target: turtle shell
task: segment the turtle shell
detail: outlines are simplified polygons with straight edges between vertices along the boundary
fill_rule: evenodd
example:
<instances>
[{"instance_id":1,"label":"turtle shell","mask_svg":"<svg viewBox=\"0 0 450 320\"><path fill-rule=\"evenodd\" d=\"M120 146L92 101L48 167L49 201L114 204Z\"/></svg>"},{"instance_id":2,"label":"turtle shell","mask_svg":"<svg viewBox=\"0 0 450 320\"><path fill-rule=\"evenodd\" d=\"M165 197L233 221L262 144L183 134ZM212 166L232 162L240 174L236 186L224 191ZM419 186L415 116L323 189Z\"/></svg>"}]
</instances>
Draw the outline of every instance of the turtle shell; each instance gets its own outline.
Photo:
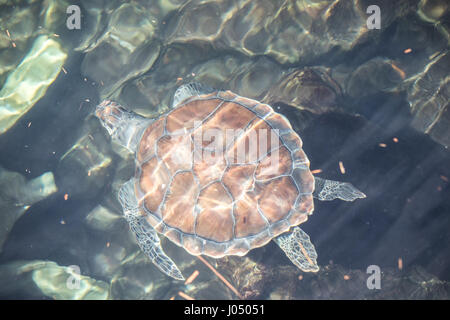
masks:
<instances>
[{"instance_id":1,"label":"turtle shell","mask_svg":"<svg viewBox=\"0 0 450 320\"><path fill-rule=\"evenodd\" d=\"M313 210L314 178L309 169L309 161L302 149L302 140L293 130L288 120L273 110L270 106L251 99L241 97L229 91L216 91L190 97L179 103L174 109L152 122L144 132L136 152L135 193L147 221L159 232L194 255L203 254L217 258L227 255L244 255L253 248L263 246L273 238L306 220Z\"/></svg>"}]
</instances>

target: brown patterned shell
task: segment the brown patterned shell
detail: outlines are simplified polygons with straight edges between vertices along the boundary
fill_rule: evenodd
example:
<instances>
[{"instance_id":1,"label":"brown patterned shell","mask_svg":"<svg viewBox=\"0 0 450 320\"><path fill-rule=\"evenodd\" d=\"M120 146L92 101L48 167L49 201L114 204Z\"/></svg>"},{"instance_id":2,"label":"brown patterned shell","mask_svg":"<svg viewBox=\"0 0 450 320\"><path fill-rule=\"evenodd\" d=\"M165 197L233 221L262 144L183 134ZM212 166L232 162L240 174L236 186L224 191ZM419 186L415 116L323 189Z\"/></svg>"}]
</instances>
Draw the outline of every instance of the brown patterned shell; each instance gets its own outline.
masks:
<instances>
[{"instance_id":1,"label":"brown patterned shell","mask_svg":"<svg viewBox=\"0 0 450 320\"><path fill-rule=\"evenodd\" d=\"M309 169L309 160L303 151L301 138L293 131L289 121L266 104L238 96L229 91L217 92L191 97L182 102L173 110L154 121L143 133L137 153L136 183L135 187L136 195L149 223L159 232L194 255L203 254L218 258L227 255L243 255L253 248L263 246L274 237L307 220L307 216L313 212L313 199L314 179ZM231 139L219 139L226 136L227 132L235 132ZM216 137L206 137L207 132L216 132ZM271 160L278 153L278 162ZM250 142L257 141L256 146ZM263 148L266 140L267 147Z\"/></svg>"}]
</instances>

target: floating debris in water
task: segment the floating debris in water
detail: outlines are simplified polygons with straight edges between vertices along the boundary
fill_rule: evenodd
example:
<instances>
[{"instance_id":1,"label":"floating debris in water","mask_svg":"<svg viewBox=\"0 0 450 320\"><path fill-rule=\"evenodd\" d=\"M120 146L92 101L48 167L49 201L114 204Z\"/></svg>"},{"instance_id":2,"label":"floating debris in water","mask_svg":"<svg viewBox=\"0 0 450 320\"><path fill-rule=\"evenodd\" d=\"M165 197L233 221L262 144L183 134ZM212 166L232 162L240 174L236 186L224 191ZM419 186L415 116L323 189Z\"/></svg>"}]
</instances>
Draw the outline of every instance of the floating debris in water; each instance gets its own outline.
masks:
<instances>
[{"instance_id":1,"label":"floating debris in water","mask_svg":"<svg viewBox=\"0 0 450 320\"><path fill-rule=\"evenodd\" d=\"M383 148L386 148L387 146L387 144L383 143L379 143L379 146Z\"/></svg>"},{"instance_id":2,"label":"floating debris in water","mask_svg":"<svg viewBox=\"0 0 450 320\"><path fill-rule=\"evenodd\" d=\"M392 68L398 73L401 78L401 79L405 79L406 75L404 71L393 63L391 63Z\"/></svg>"},{"instance_id":3,"label":"floating debris in water","mask_svg":"<svg viewBox=\"0 0 450 320\"><path fill-rule=\"evenodd\" d=\"M408 54L412 52L412 49L410 48L408 48L403 51L405 52L403 53Z\"/></svg>"},{"instance_id":4,"label":"floating debris in water","mask_svg":"<svg viewBox=\"0 0 450 320\"><path fill-rule=\"evenodd\" d=\"M9 39L11 43L12 47L14 47L15 49L16 45L15 43L11 38L10 33L8 29L6 29L6 32L7 36Z\"/></svg>"},{"instance_id":5,"label":"floating debris in water","mask_svg":"<svg viewBox=\"0 0 450 320\"><path fill-rule=\"evenodd\" d=\"M201 261L211 270L212 270L215 275L231 290L242 300L243 298L242 296L235 287L222 276L217 270L202 257L201 256L197 256L197 258Z\"/></svg>"},{"instance_id":6,"label":"floating debris in water","mask_svg":"<svg viewBox=\"0 0 450 320\"><path fill-rule=\"evenodd\" d=\"M401 257L399 257L398 260L398 269L401 270L403 269L403 261Z\"/></svg>"},{"instance_id":7,"label":"floating debris in water","mask_svg":"<svg viewBox=\"0 0 450 320\"><path fill-rule=\"evenodd\" d=\"M181 291L180 292L179 290L178 295L187 300L195 300L195 299L185 293Z\"/></svg>"},{"instance_id":8,"label":"floating debris in water","mask_svg":"<svg viewBox=\"0 0 450 320\"><path fill-rule=\"evenodd\" d=\"M345 168L342 161L339 161L339 166L341 174L345 174L346 170L345 172Z\"/></svg>"},{"instance_id":9,"label":"floating debris in water","mask_svg":"<svg viewBox=\"0 0 450 320\"><path fill-rule=\"evenodd\" d=\"M66 200L67 202L68 198L68 194L66 193L64 196L64 200Z\"/></svg>"},{"instance_id":10,"label":"floating debris in water","mask_svg":"<svg viewBox=\"0 0 450 320\"><path fill-rule=\"evenodd\" d=\"M398 141L399 141L397 137L395 137L392 139L394 143L398 143Z\"/></svg>"},{"instance_id":11,"label":"floating debris in water","mask_svg":"<svg viewBox=\"0 0 450 320\"><path fill-rule=\"evenodd\" d=\"M316 170L311 170L311 173L314 174L312 175L317 174L322 172L322 169L314 169Z\"/></svg>"},{"instance_id":12,"label":"floating debris in water","mask_svg":"<svg viewBox=\"0 0 450 320\"><path fill-rule=\"evenodd\" d=\"M184 284L187 285L193 282L198 275L199 275L199 271L197 270L195 270L187 279Z\"/></svg>"}]
</instances>

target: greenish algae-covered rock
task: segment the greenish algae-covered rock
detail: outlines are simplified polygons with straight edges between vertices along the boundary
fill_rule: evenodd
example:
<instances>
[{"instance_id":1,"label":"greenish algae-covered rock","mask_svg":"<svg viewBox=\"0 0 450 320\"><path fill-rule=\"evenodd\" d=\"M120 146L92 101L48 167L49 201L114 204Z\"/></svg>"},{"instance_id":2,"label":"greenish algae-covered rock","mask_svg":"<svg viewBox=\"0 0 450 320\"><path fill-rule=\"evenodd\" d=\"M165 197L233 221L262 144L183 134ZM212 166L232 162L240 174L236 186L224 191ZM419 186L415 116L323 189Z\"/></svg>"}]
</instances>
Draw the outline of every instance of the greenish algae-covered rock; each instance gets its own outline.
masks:
<instances>
[{"instance_id":1,"label":"greenish algae-covered rock","mask_svg":"<svg viewBox=\"0 0 450 320\"><path fill-rule=\"evenodd\" d=\"M429 135L432 139L446 147L450 147L450 109L449 105L450 87L449 65L450 61L450 54L445 52L436 57L426 66L422 72L412 79L412 83L408 90L408 98L414 118L411 125L416 129Z\"/></svg>"},{"instance_id":2,"label":"greenish algae-covered rock","mask_svg":"<svg viewBox=\"0 0 450 320\"><path fill-rule=\"evenodd\" d=\"M57 300L103 300L108 298L109 286L106 282L98 280L79 274L83 272L75 266L61 266L52 261L47 261L35 260L33 261L16 261L0 266L0 284L2 288L2 292L10 297L20 296L23 297L24 295L28 298L41 298L43 296Z\"/></svg>"},{"instance_id":3,"label":"greenish algae-covered rock","mask_svg":"<svg viewBox=\"0 0 450 320\"><path fill-rule=\"evenodd\" d=\"M44 95L48 88L57 77L67 56L58 42L44 35L36 39L31 50L15 70L10 73L0 93L0 134L2 134L15 124L17 120L33 107L36 102Z\"/></svg>"},{"instance_id":4,"label":"greenish algae-covered rock","mask_svg":"<svg viewBox=\"0 0 450 320\"><path fill-rule=\"evenodd\" d=\"M47 172L38 177L28 181L19 173L8 171L0 167L0 251L1 253L3 244L15 223L32 204L44 199L57 191L57 188L54 181L54 177L52 172Z\"/></svg>"},{"instance_id":5,"label":"greenish algae-covered rock","mask_svg":"<svg viewBox=\"0 0 450 320\"><path fill-rule=\"evenodd\" d=\"M84 76L95 81L100 84L100 95L102 99L107 97L129 79L140 75L149 70L159 55L161 47L160 42L153 37L156 29L157 19L148 15L144 8L139 5L125 3L111 13L109 21L105 31L101 37L92 46L85 50L86 54L81 65L81 71Z\"/></svg>"}]
</instances>

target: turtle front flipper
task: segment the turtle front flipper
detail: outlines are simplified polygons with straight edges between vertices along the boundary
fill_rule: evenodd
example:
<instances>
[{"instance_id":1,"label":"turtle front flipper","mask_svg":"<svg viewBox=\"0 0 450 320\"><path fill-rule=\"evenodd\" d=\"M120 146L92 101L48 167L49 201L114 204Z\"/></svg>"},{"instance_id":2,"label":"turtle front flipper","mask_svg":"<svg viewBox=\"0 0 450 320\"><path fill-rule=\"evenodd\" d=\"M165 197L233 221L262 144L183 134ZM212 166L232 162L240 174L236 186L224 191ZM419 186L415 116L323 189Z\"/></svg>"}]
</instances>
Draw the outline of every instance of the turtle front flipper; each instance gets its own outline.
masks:
<instances>
[{"instance_id":1,"label":"turtle front flipper","mask_svg":"<svg viewBox=\"0 0 450 320\"><path fill-rule=\"evenodd\" d=\"M155 265L164 273L178 280L184 280L183 276L173 260L168 257L163 250L157 233L149 224L141 213L136 198L134 188L134 179L131 179L122 186L119 191L118 197L123 209L125 217L129 224L131 229L135 235L139 246Z\"/></svg>"},{"instance_id":2,"label":"turtle front flipper","mask_svg":"<svg viewBox=\"0 0 450 320\"><path fill-rule=\"evenodd\" d=\"M313 195L316 198L323 201L328 201L333 200L338 198L345 201L353 201L359 198L364 198L367 196L357 189L351 184L347 182L342 182L330 180L315 177L315 189Z\"/></svg>"},{"instance_id":3,"label":"turtle front flipper","mask_svg":"<svg viewBox=\"0 0 450 320\"><path fill-rule=\"evenodd\" d=\"M308 235L302 230L298 226L293 228L291 232L283 234L273 239L280 247L285 253L290 260L300 269L305 272L316 272L320 269L316 262L317 254L313 244L312 244Z\"/></svg>"}]
</instances>

